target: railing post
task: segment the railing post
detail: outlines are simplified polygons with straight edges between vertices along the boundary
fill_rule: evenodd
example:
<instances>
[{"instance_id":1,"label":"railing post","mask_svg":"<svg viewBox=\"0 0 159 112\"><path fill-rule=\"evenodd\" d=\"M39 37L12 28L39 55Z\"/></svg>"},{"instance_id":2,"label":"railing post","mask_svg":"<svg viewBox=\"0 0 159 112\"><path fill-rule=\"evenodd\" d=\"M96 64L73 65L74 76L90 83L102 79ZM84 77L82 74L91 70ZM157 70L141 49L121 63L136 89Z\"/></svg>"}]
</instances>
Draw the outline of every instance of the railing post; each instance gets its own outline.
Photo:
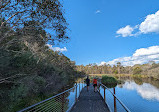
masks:
<instances>
[{"instance_id":1,"label":"railing post","mask_svg":"<svg viewBox=\"0 0 159 112\"><path fill-rule=\"evenodd\" d=\"M77 81L76 83L76 88L75 97L75 101L77 101Z\"/></svg>"},{"instance_id":2,"label":"railing post","mask_svg":"<svg viewBox=\"0 0 159 112\"><path fill-rule=\"evenodd\" d=\"M114 95L114 112L117 112L116 103L116 99ZM115 95L115 88L113 88L114 92Z\"/></svg>"},{"instance_id":3,"label":"railing post","mask_svg":"<svg viewBox=\"0 0 159 112\"><path fill-rule=\"evenodd\" d=\"M84 85L84 83L82 79L82 90L84 86L83 83Z\"/></svg>"},{"instance_id":4,"label":"railing post","mask_svg":"<svg viewBox=\"0 0 159 112\"><path fill-rule=\"evenodd\" d=\"M63 93L62 96L62 112L64 112L64 106L65 100L64 102L65 98L65 93ZM63 92L65 89L66 88L63 88Z\"/></svg>"},{"instance_id":5,"label":"railing post","mask_svg":"<svg viewBox=\"0 0 159 112\"><path fill-rule=\"evenodd\" d=\"M105 86L104 89L104 101L106 101L105 90Z\"/></svg>"},{"instance_id":6,"label":"railing post","mask_svg":"<svg viewBox=\"0 0 159 112\"><path fill-rule=\"evenodd\" d=\"M83 79L83 87L85 87L85 83Z\"/></svg>"},{"instance_id":7,"label":"railing post","mask_svg":"<svg viewBox=\"0 0 159 112\"><path fill-rule=\"evenodd\" d=\"M79 82L79 95L80 93L80 80Z\"/></svg>"},{"instance_id":8,"label":"railing post","mask_svg":"<svg viewBox=\"0 0 159 112\"><path fill-rule=\"evenodd\" d=\"M100 83L99 85L99 94L100 92Z\"/></svg>"}]
</instances>

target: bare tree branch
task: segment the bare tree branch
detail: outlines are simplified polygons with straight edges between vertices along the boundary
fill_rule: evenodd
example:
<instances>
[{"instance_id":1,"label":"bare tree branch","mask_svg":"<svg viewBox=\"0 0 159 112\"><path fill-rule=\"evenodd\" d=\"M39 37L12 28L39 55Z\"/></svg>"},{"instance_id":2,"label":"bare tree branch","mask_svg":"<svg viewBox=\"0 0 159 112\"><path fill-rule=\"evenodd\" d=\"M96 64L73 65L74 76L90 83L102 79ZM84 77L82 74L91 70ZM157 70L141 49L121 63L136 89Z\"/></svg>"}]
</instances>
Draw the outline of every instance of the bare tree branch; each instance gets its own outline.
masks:
<instances>
[{"instance_id":1,"label":"bare tree branch","mask_svg":"<svg viewBox=\"0 0 159 112\"><path fill-rule=\"evenodd\" d=\"M22 20L21 17L25 14L21 15L22 16L18 19L17 20L13 25L11 28L12 29L19 24L17 24L18 22L18 21ZM31 17L30 15L24 18L22 19L25 19Z\"/></svg>"},{"instance_id":2,"label":"bare tree branch","mask_svg":"<svg viewBox=\"0 0 159 112\"><path fill-rule=\"evenodd\" d=\"M5 8L10 2L11 4L11 0L8 1L8 2L0 7L0 9Z\"/></svg>"},{"instance_id":3,"label":"bare tree branch","mask_svg":"<svg viewBox=\"0 0 159 112\"><path fill-rule=\"evenodd\" d=\"M2 28L3 24L10 20L15 16L20 13L26 12L28 10L23 10L25 11L17 12L7 19L6 21L2 22L1 26Z\"/></svg>"}]
</instances>

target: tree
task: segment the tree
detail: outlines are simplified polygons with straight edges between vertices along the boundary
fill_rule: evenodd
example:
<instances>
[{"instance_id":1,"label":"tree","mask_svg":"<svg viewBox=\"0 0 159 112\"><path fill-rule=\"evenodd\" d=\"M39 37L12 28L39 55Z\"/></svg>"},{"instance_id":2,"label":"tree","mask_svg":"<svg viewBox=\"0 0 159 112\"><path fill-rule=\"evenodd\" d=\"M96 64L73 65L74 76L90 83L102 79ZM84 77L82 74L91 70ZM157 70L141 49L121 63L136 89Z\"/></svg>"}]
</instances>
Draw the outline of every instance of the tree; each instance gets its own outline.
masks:
<instances>
[{"instance_id":1,"label":"tree","mask_svg":"<svg viewBox=\"0 0 159 112\"><path fill-rule=\"evenodd\" d=\"M34 21L30 21L26 23L25 24L21 31L22 32L14 31L15 35L13 37L16 41L4 48L5 47L1 47L0 52L0 78L1 76L0 83L4 84L2 89L1 87L0 93L4 93L0 95L0 102L4 102L0 106L2 108L1 111L17 111L21 109L23 108L21 107L32 105L33 101L42 96L43 98L47 96L49 96L58 91L64 86L68 85L73 82L74 82L76 71L74 70L75 64L74 66L75 63L61 53L52 51L45 45L46 41L45 39L46 35L45 31L41 28L33 23L35 23ZM28 102L27 100L28 96L30 98ZM28 29L28 23L30 27ZM19 107L17 108L15 110L15 107ZM19 102L23 102L22 104ZM41 58L41 60L38 59Z\"/></svg>"},{"instance_id":2,"label":"tree","mask_svg":"<svg viewBox=\"0 0 159 112\"><path fill-rule=\"evenodd\" d=\"M20 107L28 106L40 99L57 93L62 87L67 85L71 82L72 83L77 75L75 69L75 63L61 53L53 51L45 44L49 42L53 44L56 40L60 41L64 41L68 39L66 34L67 28L67 23L63 15L64 13L62 6L58 0L0 0L0 78L1 76L0 82L3 86L0 91L0 98L0 102L4 102L0 106L2 111L16 111L23 109ZM48 30L51 30L52 34L49 34ZM14 107L19 107L14 110Z\"/></svg>"},{"instance_id":3,"label":"tree","mask_svg":"<svg viewBox=\"0 0 159 112\"><path fill-rule=\"evenodd\" d=\"M118 74L120 74L121 64L120 62L117 62Z\"/></svg>"},{"instance_id":4,"label":"tree","mask_svg":"<svg viewBox=\"0 0 159 112\"><path fill-rule=\"evenodd\" d=\"M133 73L134 75L137 74L141 74L142 70L141 67L138 66L133 69Z\"/></svg>"},{"instance_id":5,"label":"tree","mask_svg":"<svg viewBox=\"0 0 159 112\"><path fill-rule=\"evenodd\" d=\"M62 41L67 40L69 37L66 35L68 27L67 29L67 27L68 25L64 17L64 11L63 11L61 3L60 4L59 0L24 0L1 0L0 3L0 16L2 23L1 21L0 28L0 33L1 37L0 38L0 43L6 38L14 34L13 30L14 31L17 29L21 29L25 26L23 25L29 21L36 21L36 24L42 28L44 30L50 30L55 33L49 34L51 33L47 32L48 36L47 35L49 42L54 43L55 40ZM1 35L2 34L1 29L6 26L6 24L12 28L3 35Z\"/></svg>"}]
</instances>

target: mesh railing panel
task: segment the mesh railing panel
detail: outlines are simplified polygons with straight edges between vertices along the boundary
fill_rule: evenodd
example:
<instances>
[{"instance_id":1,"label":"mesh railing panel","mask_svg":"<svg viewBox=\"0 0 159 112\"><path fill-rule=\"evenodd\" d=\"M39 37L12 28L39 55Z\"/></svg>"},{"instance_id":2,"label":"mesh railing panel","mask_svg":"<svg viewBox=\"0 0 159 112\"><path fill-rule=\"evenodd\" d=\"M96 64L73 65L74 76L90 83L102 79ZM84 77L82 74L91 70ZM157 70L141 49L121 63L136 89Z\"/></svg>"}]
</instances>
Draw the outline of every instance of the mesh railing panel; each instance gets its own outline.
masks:
<instances>
[{"instance_id":1,"label":"mesh railing panel","mask_svg":"<svg viewBox=\"0 0 159 112\"><path fill-rule=\"evenodd\" d=\"M79 96L81 91L85 85L84 85L82 81L81 83L79 83L72 88L65 91L47 99L31 106L19 111L20 112L65 112L70 110L73 106Z\"/></svg>"}]
</instances>

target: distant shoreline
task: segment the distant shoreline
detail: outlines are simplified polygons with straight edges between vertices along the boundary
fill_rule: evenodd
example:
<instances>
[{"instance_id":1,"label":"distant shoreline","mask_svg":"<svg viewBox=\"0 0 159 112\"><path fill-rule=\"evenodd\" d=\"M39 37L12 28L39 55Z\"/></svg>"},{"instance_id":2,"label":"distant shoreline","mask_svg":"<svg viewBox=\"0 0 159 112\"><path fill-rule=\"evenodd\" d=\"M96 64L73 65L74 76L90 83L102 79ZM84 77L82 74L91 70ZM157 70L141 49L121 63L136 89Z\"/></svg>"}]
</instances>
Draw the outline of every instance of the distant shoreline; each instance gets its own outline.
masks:
<instances>
[{"instance_id":1,"label":"distant shoreline","mask_svg":"<svg viewBox=\"0 0 159 112\"><path fill-rule=\"evenodd\" d=\"M96 76L101 77L105 75L109 76L118 77L132 77L145 78L152 78L159 81L159 78L158 78L154 76L150 76L138 74L137 75L129 74L87 74L90 76Z\"/></svg>"}]
</instances>

